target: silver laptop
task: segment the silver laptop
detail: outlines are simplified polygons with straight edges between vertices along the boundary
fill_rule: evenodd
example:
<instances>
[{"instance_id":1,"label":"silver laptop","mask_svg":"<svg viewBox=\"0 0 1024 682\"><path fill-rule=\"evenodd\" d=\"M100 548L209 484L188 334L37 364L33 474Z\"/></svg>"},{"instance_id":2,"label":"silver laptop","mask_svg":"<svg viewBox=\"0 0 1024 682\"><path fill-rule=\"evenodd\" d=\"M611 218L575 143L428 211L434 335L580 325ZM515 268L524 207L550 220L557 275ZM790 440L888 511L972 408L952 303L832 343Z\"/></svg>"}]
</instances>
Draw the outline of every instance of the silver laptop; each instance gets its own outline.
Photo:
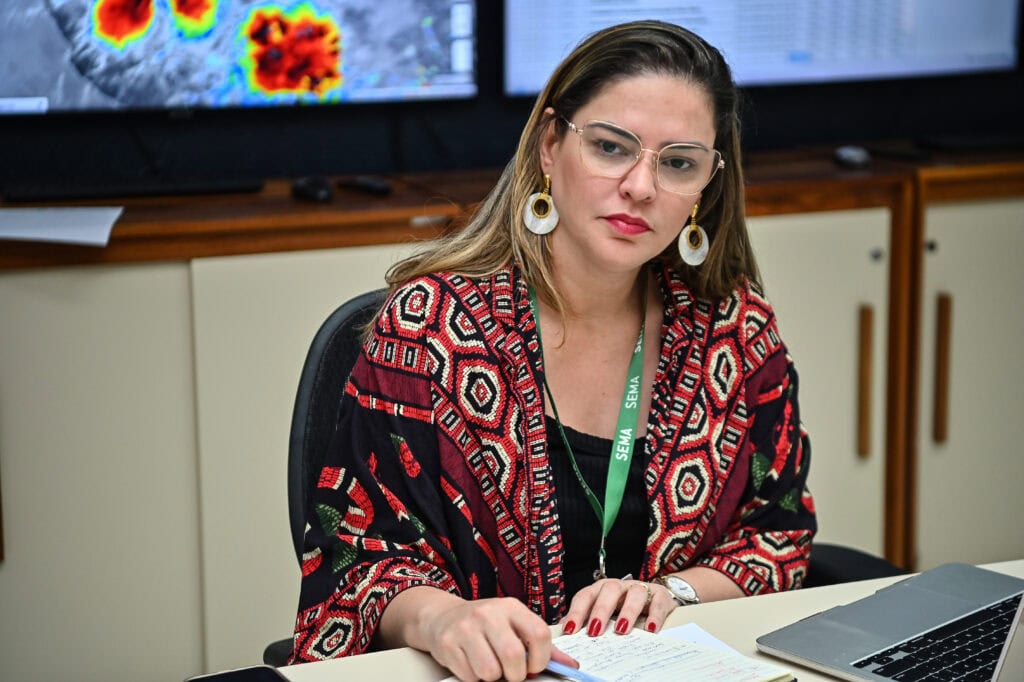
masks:
<instances>
[{"instance_id":1,"label":"silver laptop","mask_svg":"<svg viewBox=\"0 0 1024 682\"><path fill-rule=\"evenodd\" d=\"M969 565L954 563L946 564L891 585L863 599L827 610L757 638L757 648L762 652L849 680L949 681L1024 682L1024 599L1024 580Z\"/></svg>"}]
</instances>

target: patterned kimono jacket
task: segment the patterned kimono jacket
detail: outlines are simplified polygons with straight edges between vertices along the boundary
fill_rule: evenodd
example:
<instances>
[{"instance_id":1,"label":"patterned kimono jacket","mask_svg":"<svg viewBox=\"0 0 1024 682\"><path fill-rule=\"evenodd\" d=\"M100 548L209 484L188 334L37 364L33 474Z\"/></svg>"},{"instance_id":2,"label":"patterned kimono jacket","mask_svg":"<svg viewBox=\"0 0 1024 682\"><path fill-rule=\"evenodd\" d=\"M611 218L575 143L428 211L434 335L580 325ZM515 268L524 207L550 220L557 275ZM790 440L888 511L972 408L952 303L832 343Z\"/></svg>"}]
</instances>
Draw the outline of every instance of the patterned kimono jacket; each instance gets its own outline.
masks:
<instances>
[{"instance_id":1,"label":"patterned kimono jacket","mask_svg":"<svg viewBox=\"0 0 1024 682\"><path fill-rule=\"evenodd\" d=\"M425 584L471 599L512 595L552 624L567 610L561 566L563 541L546 447L541 354L526 285L516 268L476 281L448 274L421 277L399 288L388 300L348 382L337 429L314 496L315 512L309 520L292 661L300 662L358 653L368 649L388 602L404 589ZM643 455L649 516L640 581L697 564L721 571L749 595L799 587L805 574L815 523L812 499L805 488L810 451L798 414L796 373L778 334L772 308L754 286L743 287L716 304L694 299L673 271L654 264L664 298L665 316Z\"/></svg>"}]
</instances>

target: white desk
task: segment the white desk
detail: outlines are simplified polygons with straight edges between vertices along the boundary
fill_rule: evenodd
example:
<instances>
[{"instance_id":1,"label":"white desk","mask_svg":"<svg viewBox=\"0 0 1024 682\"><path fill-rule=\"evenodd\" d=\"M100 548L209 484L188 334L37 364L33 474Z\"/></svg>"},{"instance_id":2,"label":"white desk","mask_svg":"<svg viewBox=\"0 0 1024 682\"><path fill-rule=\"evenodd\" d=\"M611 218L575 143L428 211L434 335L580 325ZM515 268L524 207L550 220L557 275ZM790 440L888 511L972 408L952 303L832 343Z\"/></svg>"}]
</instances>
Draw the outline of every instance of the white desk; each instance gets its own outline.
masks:
<instances>
[{"instance_id":1,"label":"white desk","mask_svg":"<svg viewBox=\"0 0 1024 682\"><path fill-rule=\"evenodd\" d=\"M880 579L704 604L676 609L667 622L668 627L694 622L744 655L764 658L793 670L801 682L834 679L823 674L763 655L756 651L755 640L758 636L825 609L866 596L898 579ZM433 682L444 679L450 674L425 653L406 648L372 653L329 661L285 667L279 670L292 682L313 682L343 680L379 680L389 682L393 680ZM989 569L1024 578L1024 559L983 566Z\"/></svg>"}]
</instances>

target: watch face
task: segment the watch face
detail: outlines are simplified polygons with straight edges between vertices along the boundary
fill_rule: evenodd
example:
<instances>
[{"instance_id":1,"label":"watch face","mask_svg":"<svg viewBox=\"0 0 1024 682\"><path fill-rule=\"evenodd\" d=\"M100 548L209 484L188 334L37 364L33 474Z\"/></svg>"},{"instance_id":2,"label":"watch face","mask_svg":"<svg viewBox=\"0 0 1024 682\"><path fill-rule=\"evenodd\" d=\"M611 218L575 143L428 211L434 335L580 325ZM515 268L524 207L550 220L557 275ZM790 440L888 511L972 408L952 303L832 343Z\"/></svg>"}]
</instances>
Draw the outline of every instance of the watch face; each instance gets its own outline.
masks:
<instances>
[{"instance_id":1,"label":"watch face","mask_svg":"<svg viewBox=\"0 0 1024 682\"><path fill-rule=\"evenodd\" d=\"M682 579L676 576L667 576L665 580L665 584L673 593L679 599L686 603L698 603L699 600L695 591L689 583Z\"/></svg>"}]
</instances>

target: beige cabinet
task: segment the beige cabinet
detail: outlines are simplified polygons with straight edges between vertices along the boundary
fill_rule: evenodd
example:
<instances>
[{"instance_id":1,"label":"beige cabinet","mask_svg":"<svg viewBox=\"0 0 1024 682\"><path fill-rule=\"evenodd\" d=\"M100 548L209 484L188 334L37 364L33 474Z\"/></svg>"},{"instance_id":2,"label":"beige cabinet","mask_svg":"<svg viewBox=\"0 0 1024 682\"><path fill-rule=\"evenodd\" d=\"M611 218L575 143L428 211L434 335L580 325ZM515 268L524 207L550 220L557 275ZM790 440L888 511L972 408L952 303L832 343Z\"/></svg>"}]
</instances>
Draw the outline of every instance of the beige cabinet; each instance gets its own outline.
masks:
<instances>
[{"instance_id":1,"label":"beige cabinet","mask_svg":"<svg viewBox=\"0 0 1024 682\"><path fill-rule=\"evenodd\" d=\"M923 570L947 561L988 562L1024 557L1024 453L1024 398L1024 356L1020 350L1024 334L1024 265L1024 198L929 204L924 214L923 280L920 318L919 403L916 434L917 567Z\"/></svg>"},{"instance_id":2,"label":"beige cabinet","mask_svg":"<svg viewBox=\"0 0 1024 682\"><path fill-rule=\"evenodd\" d=\"M856 547L883 556L885 531L885 398L888 300L890 211L882 207L852 210L815 212L750 218L749 228L768 297L775 309L781 334L798 369L801 419L810 436L812 456L808 485L814 495L818 515L820 540ZM869 380L860 381L862 356L875 359L864 368ZM858 448L859 420L865 419L866 439ZM868 391L866 414L860 415L861 390ZM871 347L862 350L862 337Z\"/></svg>"},{"instance_id":3,"label":"beige cabinet","mask_svg":"<svg viewBox=\"0 0 1024 682\"><path fill-rule=\"evenodd\" d=\"M178 681L202 668L202 640L191 313L187 263L0 272L0 481L2 485L4 560L0 564L0 680L109 682L113 680Z\"/></svg>"},{"instance_id":4,"label":"beige cabinet","mask_svg":"<svg viewBox=\"0 0 1024 682\"><path fill-rule=\"evenodd\" d=\"M186 262L0 272L0 481L2 485L4 558L0 565L0 679L109 681L122 679L176 682L197 673L259 663L265 644L291 635L300 583L288 527L286 468L290 417L302 362L316 328L337 305L360 292L383 286L386 267L412 247L393 245L191 260Z\"/></svg>"},{"instance_id":5,"label":"beige cabinet","mask_svg":"<svg viewBox=\"0 0 1024 682\"><path fill-rule=\"evenodd\" d=\"M314 251L196 259L191 268L194 315L203 591L203 627L206 637L206 669L217 670L260 662L263 648L272 641L290 636L294 625L300 578L289 530L287 500L287 456L291 414L300 371L312 337L329 313L344 301L366 291L384 286L384 273L401 255L411 252L411 245L390 245Z\"/></svg>"}]
</instances>

